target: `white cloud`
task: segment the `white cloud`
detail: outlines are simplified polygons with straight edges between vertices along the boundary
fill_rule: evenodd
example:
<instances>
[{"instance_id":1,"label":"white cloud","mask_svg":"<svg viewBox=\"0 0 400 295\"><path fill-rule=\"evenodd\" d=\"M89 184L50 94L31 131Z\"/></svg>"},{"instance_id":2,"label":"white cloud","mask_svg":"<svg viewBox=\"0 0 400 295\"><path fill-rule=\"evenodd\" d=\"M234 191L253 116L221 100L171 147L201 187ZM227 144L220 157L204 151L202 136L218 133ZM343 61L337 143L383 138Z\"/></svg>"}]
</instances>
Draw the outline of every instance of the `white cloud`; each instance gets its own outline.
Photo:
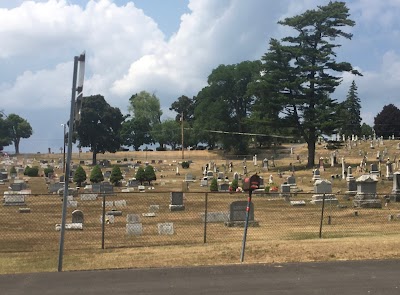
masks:
<instances>
[{"instance_id":1,"label":"white cloud","mask_svg":"<svg viewBox=\"0 0 400 295\"><path fill-rule=\"evenodd\" d=\"M298 14L327 2L320 0L279 1L269 0L190 0L188 6L190 12L182 15L179 30L168 39L155 22L131 2L119 7L112 0L84 1L85 6L71 5L68 0L26 1L1 1L0 16L0 78L0 94L1 108L7 113L11 112L24 114L33 127L40 126L33 135L43 141L45 137L43 127L35 121L41 115L40 111L47 110L56 120L63 112L67 118L71 92L73 56L85 50L87 58L84 95L102 94L111 105L121 108L121 112L126 112L129 97L136 92L143 90L155 93L160 99L163 110L167 111L170 104L183 94L193 96L204 87L211 70L221 64L230 64L260 58L267 50L268 40L272 37L280 38L288 34L288 29L276 24L278 20ZM400 57L400 29L398 17L400 13L400 0L377 1L373 0L356 0L348 2L352 19L356 19L356 26L352 30L355 34L352 41L344 42L337 59L348 61L363 71L364 77L356 78L363 106L362 113L365 118L372 118L385 104L397 102L399 90ZM335 95L339 100L344 99L353 76L345 74L343 84ZM65 122L66 118L60 118L60 123Z\"/></svg>"}]
</instances>

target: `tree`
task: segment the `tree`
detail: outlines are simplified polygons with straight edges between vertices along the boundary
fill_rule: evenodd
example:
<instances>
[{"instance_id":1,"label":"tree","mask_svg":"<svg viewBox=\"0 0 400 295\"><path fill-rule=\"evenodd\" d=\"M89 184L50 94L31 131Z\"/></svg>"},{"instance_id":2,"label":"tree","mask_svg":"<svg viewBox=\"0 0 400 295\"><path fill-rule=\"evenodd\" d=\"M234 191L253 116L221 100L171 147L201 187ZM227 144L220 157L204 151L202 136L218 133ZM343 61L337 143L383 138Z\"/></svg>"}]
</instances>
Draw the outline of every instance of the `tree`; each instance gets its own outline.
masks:
<instances>
[{"instance_id":1,"label":"tree","mask_svg":"<svg viewBox=\"0 0 400 295\"><path fill-rule=\"evenodd\" d=\"M148 164L145 168L144 173L146 182L147 180L150 186L151 185L151 181L155 181L156 180L156 176L153 166L149 165Z\"/></svg>"},{"instance_id":2,"label":"tree","mask_svg":"<svg viewBox=\"0 0 400 295\"><path fill-rule=\"evenodd\" d=\"M184 120L188 122L189 122L193 121L194 117L195 101L184 95L181 95L176 101L172 103L170 108L168 109L175 111L177 114L175 120L175 121L180 122L181 120L182 112L184 115Z\"/></svg>"},{"instance_id":3,"label":"tree","mask_svg":"<svg viewBox=\"0 0 400 295\"><path fill-rule=\"evenodd\" d=\"M144 167L139 167L137 171L135 176L136 180L140 181L141 184L141 186L146 179L145 172L146 171L142 168Z\"/></svg>"},{"instance_id":4,"label":"tree","mask_svg":"<svg viewBox=\"0 0 400 295\"><path fill-rule=\"evenodd\" d=\"M202 89L196 97L195 120L195 130L206 129L213 131L217 131L219 141L223 143L224 148L228 150L233 149L239 153L245 153L247 149L248 138L237 134L251 131L251 127L246 125L246 119L250 113L254 98L248 91L248 87L253 80L259 75L261 68L261 61L244 61L238 64L228 65L221 65L214 69L208 78L208 86ZM214 138L208 137L212 140Z\"/></svg>"},{"instance_id":5,"label":"tree","mask_svg":"<svg viewBox=\"0 0 400 295\"><path fill-rule=\"evenodd\" d=\"M121 112L118 108L111 107L105 100L103 96L99 95L93 95L95 96L84 97L82 102L81 119L76 126L77 136L80 147L90 147L92 152L92 165L96 165L97 161L97 154L108 152L114 153L120 149L122 141L120 135L121 125L124 120L124 118Z\"/></svg>"},{"instance_id":6,"label":"tree","mask_svg":"<svg viewBox=\"0 0 400 295\"><path fill-rule=\"evenodd\" d=\"M163 143L169 145L174 150L181 142L181 130L180 123L174 120L169 119L162 122L161 123L154 126L151 132L151 135L155 142Z\"/></svg>"},{"instance_id":7,"label":"tree","mask_svg":"<svg viewBox=\"0 0 400 295\"><path fill-rule=\"evenodd\" d=\"M374 118L374 127L375 132L378 137L382 136L387 139L389 136L395 135L395 137L400 137L400 125L399 121L400 115L400 111L397 107L392 104L384 106L381 112L378 113Z\"/></svg>"},{"instance_id":8,"label":"tree","mask_svg":"<svg viewBox=\"0 0 400 295\"><path fill-rule=\"evenodd\" d=\"M353 80L348 93L346 99L342 104L343 108L342 109L342 123L341 134L343 134L347 137L352 135L356 135L361 136L361 123L362 119L360 114L361 106L360 100L357 94L357 87L354 80Z\"/></svg>"},{"instance_id":9,"label":"tree","mask_svg":"<svg viewBox=\"0 0 400 295\"><path fill-rule=\"evenodd\" d=\"M215 179L214 177L211 181L210 187L210 191L214 192L218 191L218 185L216 177Z\"/></svg>"},{"instance_id":10,"label":"tree","mask_svg":"<svg viewBox=\"0 0 400 295\"><path fill-rule=\"evenodd\" d=\"M19 146L21 138L29 138L33 133L32 128L28 121L15 114L11 114L7 117L6 121L9 128L10 136L11 139L14 144L16 154L19 154Z\"/></svg>"},{"instance_id":11,"label":"tree","mask_svg":"<svg viewBox=\"0 0 400 295\"><path fill-rule=\"evenodd\" d=\"M363 123L361 127L361 135L365 135L366 137L374 135L373 134L373 128L365 123Z\"/></svg>"},{"instance_id":12,"label":"tree","mask_svg":"<svg viewBox=\"0 0 400 295\"><path fill-rule=\"evenodd\" d=\"M90 181L93 183L99 183L103 181L104 180L104 176L99 165L95 165L92 170L90 176Z\"/></svg>"},{"instance_id":13,"label":"tree","mask_svg":"<svg viewBox=\"0 0 400 295\"><path fill-rule=\"evenodd\" d=\"M341 77L334 73L349 72L357 75L361 75L358 71L354 70L349 62L336 62L334 49L340 46L336 41L340 36L351 40L352 34L345 32L342 28L354 26L354 22L349 17L348 9L344 2L331 2L314 10L309 10L302 14L288 18L277 23L291 28L297 31L297 35L283 38L281 42L271 38L269 51L262 57L263 63L263 71L259 78L260 84L264 91L264 96L258 99L271 100L271 104L283 106L279 118L285 125L292 127L292 131L303 137L307 144L308 152L308 160L307 167L313 167L315 162L315 155L316 141L319 136L324 134L329 135L336 131L340 124L336 114L339 104L329 96L341 82Z\"/></svg>"},{"instance_id":14,"label":"tree","mask_svg":"<svg viewBox=\"0 0 400 295\"><path fill-rule=\"evenodd\" d=\"M150 134L151 128L150 130L150 125L148 119L144 118L133 118L122 123L122 127L121 132L122 143L127 146L132 146L135 151L139 150L140 146L152 143L153 140Z\"/></svg>"},{"instance_id":15,"label":"tree","mask_svg":"<svg viewBox=\"0 0 400 295\"><path fill-rule=\"evenodd\" d=\"M83 182L87 179L87 176L85 171L82 166L79 165L76 170L73 177L73 181L75 182L78 187L80 187ZM96 174L95 178L99 177ZM97 171L96 173L98 173ZM100 171L101 173L101 170ZM93 171L92 172L93 174Z\"/></svg>"},{"instance_id":16,"label":"tree","mask_svg":"<svg viewBox=\"0 0 400 295\"><path fill-rule=\"evenodd\" d=\"M11 136L10 127L7 121L8 120L3 119L3 116L5 116L3 111L0 111L0 151L2 151L4 147L10 145L12 142Z\"/></svg>"},{"instance_id":17,"label":"tree","mask_svg":"<svg viewBox=\"0 0 400 295\"><path fill-rule=\"evenodd\" d=\"M110 182L115 186L117 186L123 178L122 173L119 166L115 165L114 165L112 170L110 178Z\"/></svg>"},{"instance_id":18,"label":"tree","mask_svg":"<svg viewBox=\"0 0 400 295\"><path fill-rule=\"evenodd\" d=\"M127 121L123 124L123 131L122 133L123 143L129 146L133 146L135 150L138 150L141 145L146 144L153 143L153 140L150 134L150 132L154 126L160 124L162 112L160 106L160 101L156 96L145 91L142 91L138 94L133 94L129 100L130 104L128 110L131 114L131 119Z\"/></svg>"}]
</instances>

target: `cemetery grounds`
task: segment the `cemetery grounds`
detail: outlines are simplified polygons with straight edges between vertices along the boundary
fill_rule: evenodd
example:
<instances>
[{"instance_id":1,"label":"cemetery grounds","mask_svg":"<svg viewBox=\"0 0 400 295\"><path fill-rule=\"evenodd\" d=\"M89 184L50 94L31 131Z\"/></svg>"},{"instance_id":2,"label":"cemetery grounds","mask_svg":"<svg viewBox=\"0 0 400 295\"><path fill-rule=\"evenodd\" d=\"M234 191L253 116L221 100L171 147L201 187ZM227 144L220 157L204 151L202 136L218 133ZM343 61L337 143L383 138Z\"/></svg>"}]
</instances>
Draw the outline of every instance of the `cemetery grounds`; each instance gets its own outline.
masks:
<instances>
[{"instance_id":1,"label":"cemetery grounds","mask_svg":"<svg viewBox=\"0 0 400 295\"><path fill-rule=\"evenodd\" d=\"M115 188L113 194L107 195L99 194L95 200L85 201L79 196L85 193L81 190L75 198L79 203L77 207L67 208L67 223L71 222L71 213L78 208L84 215L83 230L66 231L65 237L63 270L111 269L117 268L185 266L231 264L239 263L243 234L243 226L226 226L225 222L232 202L247 200L247 193L210 192L209 187L201 187L202 169L206 163L215 162L222 172L229 162L233 162L233 172L225 172L231 182L235 171L243 173L243 157L228 157L217 151L185 151L185 159L193 161L188 169L182 169L179 163L182 159L181 152L170 151L166 152L128 152L100 155L98 159L109 159L113 165L139 161L148 162L156 168L157 180L142 193L137 188L129 192L121 192L125 187ZM277 193L253 194L254 222L248 229L245 256L245 263L269 263L375 259L395 259L399 258L400 226L400 203L393 202L385 203L384 196L391 193L392 182L381 177L377 185L377 191L383 205L381 209L353 208L351 199L345 199L346 181L336 178L342 172L340 163L331 168L328 163L320 177L331 181L333 192L339 201L340 207L327 202L324 206L323 218L321 206L309 204L313 194L312 171L304 169L305 160L296 161L298 154L302 160L306 158L307 152L305 145L296 145L292 154L285 149L275 151L265 150L258 153L257 166L252 161L251 156L245 156L248 175L257 173L264 178L265 184L271 174L278 187L291 174L290 163L295 167L296 184L301 191L291 195L290 200L305 200L306 206L294 207ZM19 213L19 206L0 206L0 273L9 273L57 271L60 232L55 230L55 225L61 223L62 199L56 194L49 194L45 177L29 178L28 184L32 194L26 197L26 207L30 208L30 213ZM356 146L344 147L337 151L339 157L345 157L346 165L357 166L365 153L369 163L376 162L376 151L385 149L391 158L398 159L397 141L393 140L371 150L368 142L358 141ZM42 161L59 163L60 154L18 156L18 162L29 161L36 166ZM169 209L171 192L184 191L184 211L173 211ZM127 234L127 214L135 214L141 225L139 234ZM103 211L121 211L122 215L107 221L102 229L103 204L107 204ZM261 166L262 158L275 156L275 166L266 171ZM91 154L73 154L73 163L90 162ZM330 151L318 144L316 154L320 158L329 159ZM159 224L173 224L173 229L165 234L158 232ZM135 172L131 169L125 172L125 179L133 178ZM185 182L185 175L190 173L196 179L192 182ZM7 184L0 186L0 194L7 190ZM352 169L356 178L364 173ZM62 170L56 169L57 176L62 175ZM88 175L91 166L84 166ZM112 168L102 168L103 173ZM209 219L206 223L203 216Z\"/></svg>"}]
</instances>

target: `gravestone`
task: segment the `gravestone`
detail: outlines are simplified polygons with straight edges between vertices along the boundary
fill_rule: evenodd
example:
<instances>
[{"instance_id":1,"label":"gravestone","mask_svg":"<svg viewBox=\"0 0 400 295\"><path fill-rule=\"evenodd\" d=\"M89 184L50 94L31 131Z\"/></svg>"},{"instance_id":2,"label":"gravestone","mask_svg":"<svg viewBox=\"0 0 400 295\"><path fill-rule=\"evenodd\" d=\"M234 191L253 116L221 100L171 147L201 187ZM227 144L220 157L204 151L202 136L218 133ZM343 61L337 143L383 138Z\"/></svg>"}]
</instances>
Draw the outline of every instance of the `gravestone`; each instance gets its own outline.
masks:
<instances>
[{"instance_id":1,"label":"gravestone","mask_svg":"<svg viewBox=\"0 0 400 295\"><path fill-rule=\"evenodd\" d=\"M115 216L113 215L107 215L106 213L105 218L105 223L108 224L114 224L115 222ZM101 214L100 218L100 222L102 225L103 221L103 217Z\"/></svg>"},{"instance_id":2,"label":"gravestone","mask_svg":"<svg viewBox=\"0 0 400 295\"><path fill-rule=\"evenodd\" d=\"M135 179L130 179L129 181L128 179L127 186L130 187L138 187L140 185L140 181Z\"/></svg>"},{"instance_id":3,"label":"gravestone","mask_svg":"<svg viewBox=\"0 0 400 295\"><path fill-rule=\"evenodd\" d=\"M126 217L126 223L130 224L133 223L140 223L140 216L137 214L127 214Z\"/></svg>"},{"instance_id":4,"label":"gravestone","mask_svg":"<svg viewBox=\"0 0 400 295\"><path fill-rule=\"evenodd\" d=\"M205 187L203 186L207 187L208 186L208 182L207 177L203 177L203 178L200 182L200 186Z\"/></svg>"},{"instance_id":5,"label":"gravestone","mask_svg":"<svg viewBox=\"0 0 400 295\"><path fill-rule=\"evenodd\" d=\"M289 198L291 195L291 185L289 184L281 184L281 189L280 196L285 198Z\"/></svg>"},{"instance_id":6,"label":"gravestone","mask_svg":"<svg viewBox=\"0 0 400 295\"><path fill-rule=\"evenodd\" d=\"M345 193L345 198L348 199L348 198L356 195L357 191L357 186L356 181L353 175L352 174L352 167L350 166L349 165L346 179L347 183L347 190Z\"/></svg>"},{"instance_id":7,"label":"gravestone","mask_svg":"<svg viewBox=\"0 0 400 295\"><path fill-rule=\"evenodd\" d=\"M114 209L110 210L112 211L108 211L107 210L106 215L118 216L122 216L122 211Z\"/></svg>"},{"instance_id":8,"label":"gravestone","mask_svg":"<svg viewBox=\"0 0 400 295\"><path fill-rule=\"evenodd\" d=\"M195 181L195 180L192 174L190 173L189 173L185 175L185 182L191 182Z\"/></svg>"},{"instance_id":9,"label":"gravestone","mask_svg":"<svg viewBox=\"0 0 400 295\"><path fill-rule=\"evenodd\" d=\"M228 222L229 220L229 212L207 212L207 223L213 223L224 222ZM204 221L205 223L205 217L206 217L205 213L201 213L200 215L203 223Z\"/></svg>"},{"instance_id":10,"label":"gravestone","mask_svg":"<svg viewBox=\"0 0 400 295\"><path fill-rule=\"evenodd\" d=\"M317 180L314 184L314 194L310 203L318 205L322 205L323 202L331 204L338 204L338 200L332 192L332 183L326 180Z\"/></svg>"},{"instance_id":11,"label":"gravestone","mask_svg":"<svg viewBox=\"0 0 400 295\"><path fill-rule=\"evenodd\" d=\"M313 171L313 175L312 179L313 181L321 179L320 172L320 170L318 169L314 169Z\"/></svg>"},{"instance_id":12,"label":"gravestone","mask_svg":"<svg viewBox=\"0 0 400 295\"><path fill-rule=\"evenodd\" d=\"M157 226L158 230L158 234L161 235L173 235L174 233L174 227L173 223L158 223Z\"/></svg>"},{"instance_id":13,"label":"gravestone","mask_svg":"<svg viewBox=\"0 0 400 295\"><path fill-rule=\"evenodd\" d=\"M183 203L184 193L182 192L171 192L170 195L170 203L169 207L170 211L180 211L185 210L185 207Z\"/></svg>"},{"instance_id":14,"label":"gravestone","mask_svg":"<svg viewBox=\"0 0 400 295\"><path fill-rule=\"evenodd\" d=\"M388 160L386 164L386 179L389 180L393 180L393 166L389 159Z\"/></svg>"},{"instance_id":15,"label":"gravestone","mask_svg":"<svg viewBox=\"0 0 400 295\"><path fill-rule=\"evenodd\" d=\"M379 176L380 174L380 172L379 172L377 164L374 163L370 165L370 174L372 175Z\"/></svg>"},{"instance_id":16,"label":"gravestone","mask_svg":"<svg viewBox=\"0 0 400 295\"><path fill-rule=\"evenodd\" d=\"M67 200L67 208L76 208L78 206L78 202L73 200Z\"/></svg>"},{"instance_id":17,"label":"gravestone","mask_svg":"<svg viewBox=\"0 0 400 295\"><path fill-rule=\"evenodd\" d=\"M15 182L11 184L10 187L12 191L20 191L26 188L26 184L21 182L17 182L16 184Z\"/></svg>"},{"instance_id":18,"label":"gravestone","mask_svg":"<svg viewBox=\"0 0 400 295\"><path fill-rule=\"evenodd\" d=\"M85 201L93 201L97 200L98 194L95 194L92 193L88 194L80 194L80 200Z\"/></svg>"},{"instance_id":19,"label":"gravestone","mask_svg":"<svg viewBox=\"0 0 400 295\"><path fill-rule=\"evenodd\" d=\"M123 208L127 206L126 200L115 200L114 202L114 206L117 208Z\"/></svg>"},{"instance_id":20,"label":"gravestone","mask_svg":"<svg viewBox=\"0 0 400 295\"><path fill-rule=\"evenodd\" d=\"M111 183L107 182L104 182L100 184L100 192L104 194L112 194L114 190L113 191L114 187Z\"/></svg>"},{"instance_id":21,"label":"gravestone","mask_svg":"<svg viewBox=\"0 0 400 295\"><path fill-rule=\"evenodd\" d=\"M105 178L109 179L111 176L111 172L112 171L109 170L105 171L104 176L104 178Z\"/></svg>"},{"instance_id":22,"label":"gravestone","mask_svg":"<svg viewBox=\"0 0 400 295\"><path fill-rule=\"evenodd\" d=\"M382 208L382 204L380 199L378 197L376 191L377 182L378 182L376 175L362 175L356 180L357 186L357 193L354 198L353 203L353 207L370 208Z\"/></svg>"},{"instance_id":23,"label":"gravestone","mask_svg":"<svg viewBox=\"0 0 400 295\"><path fill-rule=\"evenodd\" d=\"M229 219L229 221L225 222L225 225L229 227L236 226L245 226L246 216L247 201L235 201L230 204ZM249 220L249 226L257 226L258 224L259 223L255 221L254 216L254 206L253 202L250 202L249 213L249 217L248 222Z\"/></svg>"},{"instance_id":24,"label":"gravestone","mask_svg":"<svg viewBox=\"0 0 400 295\"><path fill-rule=\"evenodd\" d=\"M269 167L269 163L267 158L264 158L263 161L263 167L262 165L263 169L263 170L268 171Z\"/></svg>"},{"instance_id":25,"label":"gravestone","mask_svg":"<svg viewBox=\"0 0 400 295\"><path fill-rule=\"evenodd\" d=\"M206 176L208 180L210 180L214 178L214 172L212 171L207 171Z\"/></svg>"},{"instance_id":26,"label":"gravestone","mask_svg":"<svg viewBox=\"0 0 400 295\"><path fill-rule=\"evenodd\" d=\"M26 205L25 201L25 197L24 195L14 194L6 194L8 195L4 195L4 206L24 206Z\"/></svg>"},{"instance_id":27,"label":"gravestone","mask_svg":"<svg viewBox=\"0 0 400 295\"><path fill-rule=\"evenodd\" d=\"M395 172L393 175L393 188L390 196L390 200L394 202L400 202L400 172Z\"/></svg>"},{"instance_id":28,"label":"gravestone","mask_svg":"<svg viewBox=\"0 0 400 295\"><path fill-rule=\"evenodd\" d=\"M149 212L155 212L160 210L160 206L158 205L150 205L149 208Z\"/></svg>"},{"instance_id":29,"label":"gravestone","mask_svg":"<svg viewBox=\"0 0 400 295\"><path fill-rule=\"evenodd\" d=\"M64 187L64 183L57 182L55 183L50 183L48 187L49 194L50 193L54 193L58 192L58 190Z\"/></svg>"},{"instance_id":30,"label":"gravestone","mask_svg":"<svg viewBox=\"0 0 400 295\"><path fill-rule=\"evenodd\" d=\"M143 231L143 228L142 223L127 223L126 226L126 233L129 237L130 236L142 235Z\"/></svg>"},{"instance_id":31,"label":"gravestone","mask_svg":"<svg viewBox=\"0 0 400 295\"><path fill-rule=\"evenodd\" d=\"M229 184L225 183L223 183L219 185L218 191L223 192L229 192Z\"/></svg>"},{"instance_id":32,"label":"gravestone","mask_svg":"<svg viewBox=\"0 0 400 295\"><path fill-rule=\"evenodd\" d=\"M83 225L84 221L84 215L82 211L80 210L74 210L72 213L72 223L82 223Z\"/></svg>"}]
</instances>

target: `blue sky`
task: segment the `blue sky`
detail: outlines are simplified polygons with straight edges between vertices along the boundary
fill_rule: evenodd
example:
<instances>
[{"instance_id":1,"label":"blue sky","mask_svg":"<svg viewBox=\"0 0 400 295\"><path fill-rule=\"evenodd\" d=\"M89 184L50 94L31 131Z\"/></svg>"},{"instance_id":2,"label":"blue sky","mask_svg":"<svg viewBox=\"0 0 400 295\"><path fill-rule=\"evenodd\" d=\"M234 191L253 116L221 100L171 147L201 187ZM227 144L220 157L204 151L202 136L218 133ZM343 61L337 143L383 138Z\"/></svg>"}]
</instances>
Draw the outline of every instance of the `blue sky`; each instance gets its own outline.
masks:
<instances>
[{"instance_id":1,"label":"blue sky","mask_svg":"<svg viewBox=\"0 0 400 295\"><path fill-rule=\"evenodd\" d=\"M160 100L164 119L175 117L168 109L173 101L183 94L190 96L196 95L206 84L207 77L219 64L232 64L247 60L259 59L267 50L267 43L270 38L281 38L290 34L287 28L277 25L277 21L285 17L292 16L328 3L327 0L156 0L93 0L89 1L73 0L43 0L39 1L1 0L0 5L0 89L0 107L6 114L15 113L28 120L32 126L34 133L32 137L21 141L21 152L47 152L48 146L56 153L62 145L62 123L68 121L73 57L85 50L87 59L84 91L84 95L102 94L110 105L119 107L123 113L127 112L128 100L131 95L143 90L156 94ZM364 121L372 126L374 117L387 104L392 103L400 108L400 0L352 0L346 2L356 26L350 29L354 36L351 41L341 41L342 47L338 52L338 60L350 62L365 75L359 78L343 73L343 83L332 96L341 102L344 98L352 80L356 80L362 105L361 114Z\"/></svg>"}]
</instances>

